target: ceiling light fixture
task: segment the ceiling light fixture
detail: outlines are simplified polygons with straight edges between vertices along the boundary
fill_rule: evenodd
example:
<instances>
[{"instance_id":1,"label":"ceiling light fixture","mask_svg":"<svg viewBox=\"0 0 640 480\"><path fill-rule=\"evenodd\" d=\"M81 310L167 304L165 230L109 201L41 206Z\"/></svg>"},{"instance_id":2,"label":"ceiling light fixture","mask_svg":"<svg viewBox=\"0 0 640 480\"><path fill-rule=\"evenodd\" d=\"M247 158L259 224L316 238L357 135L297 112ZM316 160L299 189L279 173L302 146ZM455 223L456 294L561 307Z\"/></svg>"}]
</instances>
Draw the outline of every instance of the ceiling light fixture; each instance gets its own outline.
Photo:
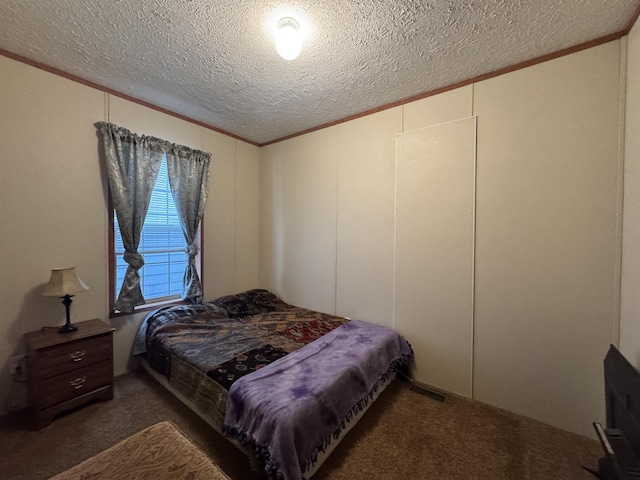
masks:
<instances>
[{"instance_id":1,"label":"ceiling light fixture","mask_svg":"<svg viewBox=\"0 0 640 480\"><path fill-rule=\"evenodd\" d=\"M301 50L301 40L298 21L290 17L284 17L279 20L275 43L276 49L279 55L286 60L292 60L298 57Z\"/></svg>"}]
</instances>

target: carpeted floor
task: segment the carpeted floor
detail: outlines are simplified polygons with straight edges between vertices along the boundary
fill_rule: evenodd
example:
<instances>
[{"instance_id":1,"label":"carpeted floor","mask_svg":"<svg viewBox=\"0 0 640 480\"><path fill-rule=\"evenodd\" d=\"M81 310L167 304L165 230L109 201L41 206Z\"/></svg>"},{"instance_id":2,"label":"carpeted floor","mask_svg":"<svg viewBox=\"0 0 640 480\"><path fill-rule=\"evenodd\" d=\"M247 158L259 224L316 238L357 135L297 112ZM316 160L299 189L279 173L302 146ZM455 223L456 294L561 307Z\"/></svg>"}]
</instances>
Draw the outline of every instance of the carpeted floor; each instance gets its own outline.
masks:
<instances>
[{"instance_id":1,"label":"carpeted floor","mask_svg":"<svg viewBox=\"0 0 640 480\"><path fill-rule=\"evenodd\" d=\"M350 480L368 479L503 480L551 479L556 480L595 480L594 476L585 471L582 466L595 468L601 451L597 442L518 416L451 395L441 402L412 391L409 383L398 380L392 383L321 468L313 479ZM49 426L39 431L30 431L25 413L13 414L0 420L0 478L7 480L44 480L110 447L121 440L155 423L165 420L172 421L201 448L234 480L256 480L262 477L251 472L246 457L167 392L144 371L137 371L116 378L115 400L90 405L57 419Z\"/></svg>"}]
</instances>

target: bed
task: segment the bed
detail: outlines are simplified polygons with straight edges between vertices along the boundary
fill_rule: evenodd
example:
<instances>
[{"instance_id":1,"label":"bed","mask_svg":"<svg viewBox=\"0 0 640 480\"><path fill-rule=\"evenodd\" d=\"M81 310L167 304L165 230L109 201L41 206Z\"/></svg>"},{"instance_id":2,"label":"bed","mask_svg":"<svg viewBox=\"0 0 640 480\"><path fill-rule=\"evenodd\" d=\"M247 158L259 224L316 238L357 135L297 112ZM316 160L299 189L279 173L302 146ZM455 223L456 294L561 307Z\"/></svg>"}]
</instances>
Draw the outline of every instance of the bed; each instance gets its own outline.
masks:
<instances>
[{"instance_id":1,"label":"bed","mask_svg":"<svg viewBox=\"0 0 640 480\"><path fill-rule=\"evenodd\" d=\"M370 323L327 314L287 304L268 290L255 289L200 304L171 306L158 309L147 316L138 330L132 353L143 356L143 366L159 381L215 429L227 437L247 454L254 470L263 470L268 478L295 480L310 478L339 442L399 371L410 364L414 353L405 339L391 329Z\"/></svg>"}]
</instances>

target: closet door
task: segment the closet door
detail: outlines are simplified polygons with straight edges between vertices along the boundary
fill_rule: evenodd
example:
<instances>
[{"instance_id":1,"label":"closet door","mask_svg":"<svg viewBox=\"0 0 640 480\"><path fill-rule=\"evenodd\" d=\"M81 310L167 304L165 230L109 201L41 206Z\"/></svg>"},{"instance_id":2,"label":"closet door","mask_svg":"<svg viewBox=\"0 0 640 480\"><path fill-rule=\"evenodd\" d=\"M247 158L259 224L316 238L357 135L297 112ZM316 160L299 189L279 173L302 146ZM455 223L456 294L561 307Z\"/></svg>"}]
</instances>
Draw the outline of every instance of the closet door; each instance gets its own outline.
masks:
<instances>
[{"instance_id":1,"label":"closet door","mask_svg":"<svg viewBox=\"0 0 640 480\"><path fill-rule=\"evenodd\" d=\"M401 134L396 137L396 227L394 311L395 327L414 347L416 364L415 377L417 381L468 397L472 395L473 287L475 200L475 165L476 119L473 117Z\"/></svg>"}]
</instances>

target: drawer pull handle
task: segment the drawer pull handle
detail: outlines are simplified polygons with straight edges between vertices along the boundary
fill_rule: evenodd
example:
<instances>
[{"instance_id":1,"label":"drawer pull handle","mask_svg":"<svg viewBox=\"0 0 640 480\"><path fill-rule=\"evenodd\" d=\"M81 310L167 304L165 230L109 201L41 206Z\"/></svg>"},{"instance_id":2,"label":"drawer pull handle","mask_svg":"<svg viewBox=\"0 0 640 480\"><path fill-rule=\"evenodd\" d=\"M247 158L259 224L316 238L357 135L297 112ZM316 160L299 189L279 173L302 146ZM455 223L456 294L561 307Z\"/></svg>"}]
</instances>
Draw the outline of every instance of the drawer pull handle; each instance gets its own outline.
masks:
<instances>
[{"instance_id":1,"label":"drawer pull handle","mask_svg":"<svg viewBox=\"0 0 640 480\"><path fill-rule=\"evenodd\" d=\"M69 358L74 362L78 362L81 361L86 354L86 351L83 350L83 351L78 350L78 351L69 354Z\"/></svg>"},{"instance_id":2,"label":"drawer pull handle","mask_svg":"<svg viewBox=\"0 0 640 480\"><path fill-rule=\"evenodd\" d=\"M82 388L84 384L86 381L86 376L82 376L84 377L79 377L75 379L70 381L69 383L72 388L77 389Z\"/></svg>"}]
</instances>

